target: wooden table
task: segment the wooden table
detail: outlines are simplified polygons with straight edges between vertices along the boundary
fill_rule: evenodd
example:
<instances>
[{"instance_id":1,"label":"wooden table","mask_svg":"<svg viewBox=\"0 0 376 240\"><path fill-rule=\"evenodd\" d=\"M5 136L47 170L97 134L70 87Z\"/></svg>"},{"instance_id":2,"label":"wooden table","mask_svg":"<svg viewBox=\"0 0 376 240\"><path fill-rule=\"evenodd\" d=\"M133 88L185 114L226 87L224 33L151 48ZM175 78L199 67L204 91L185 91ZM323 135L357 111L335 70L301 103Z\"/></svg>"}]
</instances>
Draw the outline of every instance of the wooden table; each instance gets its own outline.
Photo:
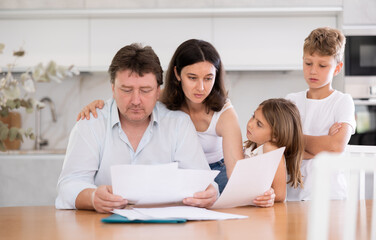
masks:
<instances>
[{"instance_id":1,"label":"wooden table","mask_svg":"<svg viewBox=\"0 0 376 240\"><path fill-rule=\"evenodd\" d=\"M250 218L239 220L205 221L191 221L181 224L106 224L99 221L110 214L100 214L92 211L72 210L56 210L53 206L31 207L8 207L0 208L0 239L8 240L15 239L133 239L174 239L178 240L185 239L189 240L204 239L237 239L281 239L285 240L306 239L308 215L310 202L288 202L286 203L278 203L272 208L243 207L219 210L223 212L246 215ZM341 239L344 215L344 201L332 201L330 239ZM360 202L360 209L358 223L358 239L369 239L370 229L372 201Z\"/></svg>"}]
</instances>

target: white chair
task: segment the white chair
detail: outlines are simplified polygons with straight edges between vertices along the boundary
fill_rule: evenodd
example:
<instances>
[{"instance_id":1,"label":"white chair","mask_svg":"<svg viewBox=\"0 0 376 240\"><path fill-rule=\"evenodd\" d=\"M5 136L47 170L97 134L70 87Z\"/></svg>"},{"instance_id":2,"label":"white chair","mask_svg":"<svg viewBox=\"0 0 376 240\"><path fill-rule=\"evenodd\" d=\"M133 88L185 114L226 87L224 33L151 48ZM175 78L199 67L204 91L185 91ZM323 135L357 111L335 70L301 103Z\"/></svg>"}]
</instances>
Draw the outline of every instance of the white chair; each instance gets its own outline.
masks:
<instances>
[{"instance_id":1,"label":"white chair","mask_svg":"<svg viewBox=\"0 0 376 240\"><path fill-rule=\"evenodd\" d=\"M351 175L356 175L359 171L372 172L376 171L376 158L368 156L345 154L321 153L315 157L313 164L313 179L314 179L311 199L311 203L308 222L308 240L321 240L328 239L329 213L329 209L330 203L329 199L330 191L330 184L328 184L332 172L337 170L342 170L351 172ZM346 216L344 228L344 239L355 239L356 235L357 218L357 214L359 199L359 177L351 177L348 186L348 197L346 201L345 216ZM374 199L372 208L371 239L376 239L376 201ZM374 184L373 199L375 198L376 193Z\"/></svg>"},{"instance_id":2,"label":"white chair","mask_svg":"<svg viewBox=\"0 0 376 240\"><path fill-rule=\"evenodd\" d=\"M345 154L352 156L365 156L376 157L376 146L358 145L347 145L346 149L345 150ZM364 201L365 197L366 185L366 180L365 173L362 169L359 172L359 199ZM351 183L351 179L352 175L347 174L347 181ZM374 175L373 182L373 186L375 186L376 184L376 178Z\"/></svg>"}]
</instances>

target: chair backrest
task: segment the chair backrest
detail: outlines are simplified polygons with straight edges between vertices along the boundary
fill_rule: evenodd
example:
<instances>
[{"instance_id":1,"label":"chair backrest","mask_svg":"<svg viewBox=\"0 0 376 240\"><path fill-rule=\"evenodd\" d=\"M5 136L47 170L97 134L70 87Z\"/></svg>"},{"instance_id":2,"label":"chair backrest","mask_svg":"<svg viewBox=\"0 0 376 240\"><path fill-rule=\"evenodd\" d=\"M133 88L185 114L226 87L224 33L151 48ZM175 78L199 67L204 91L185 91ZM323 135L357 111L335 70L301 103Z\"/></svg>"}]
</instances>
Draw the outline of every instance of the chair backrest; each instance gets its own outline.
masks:
<instances>
[{"instance_id":1,"label":"chair backrest","mask_svg":"<svg viewBox=\"0 0 376 240\"><path fill-rule=\"evenodd\" d=\"M329 209L330 203L329 199L330 191L329 179L332 171L341 170L348 171L354 174L359 171L372 172L376 171L376 158L359 154L353 155L347 154L319 153L313 160L313 179L314 179L312 192L308 226L308 240L318 239L322 240L328 238L329 220ZM348 197L346 201L344 233L344 239L355 239L356 235L357 217L359 194L359 178L353 177L348 184ZM371 232L371 239L376 239L376 201L373 201ZM374 189L374 200L375 196L376 192Z\"/></svg>"},{"instance_id":2,"label":"chair backrest","mask_svg":"<svg viewBox=\"0 0 376 240\"><path fill-rule=\"evenodd\" d=\"M345 150L345 154L352 156L365 156L376 157L376 146L358 145L347 145ZM366 197L365 198L366 186L366 182L365 171L361 170L360 169L359 174L360 175L354 177L358 177L359 177L359 199L363 201ZM355 176L347 174L347 181L349 182L351 181L351 177ZM373 187L375 187L376 185L376 179L374 176L373 181Z\"/></svg>"}]
</instances>

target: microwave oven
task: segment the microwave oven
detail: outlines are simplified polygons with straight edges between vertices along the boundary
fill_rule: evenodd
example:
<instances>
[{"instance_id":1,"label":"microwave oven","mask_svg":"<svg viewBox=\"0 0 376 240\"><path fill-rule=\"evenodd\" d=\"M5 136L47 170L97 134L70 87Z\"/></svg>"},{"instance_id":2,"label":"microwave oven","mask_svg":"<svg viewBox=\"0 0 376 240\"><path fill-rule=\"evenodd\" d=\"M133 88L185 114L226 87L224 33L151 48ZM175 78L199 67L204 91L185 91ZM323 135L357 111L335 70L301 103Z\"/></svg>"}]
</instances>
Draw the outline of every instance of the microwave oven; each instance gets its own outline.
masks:
<instances>
[{"instance_id":1,"label":"microwave oven","mask_svg":"<svg viewBox=\"0 0 376 240\"><path fill-rule=\"evenodd\" d=\"M376 98L376 34L372 35L354 35L346 36L346 42L344 64L345 78L345 92L350 94L355 99L371 99Z\"/></svg>"}]
</instances>

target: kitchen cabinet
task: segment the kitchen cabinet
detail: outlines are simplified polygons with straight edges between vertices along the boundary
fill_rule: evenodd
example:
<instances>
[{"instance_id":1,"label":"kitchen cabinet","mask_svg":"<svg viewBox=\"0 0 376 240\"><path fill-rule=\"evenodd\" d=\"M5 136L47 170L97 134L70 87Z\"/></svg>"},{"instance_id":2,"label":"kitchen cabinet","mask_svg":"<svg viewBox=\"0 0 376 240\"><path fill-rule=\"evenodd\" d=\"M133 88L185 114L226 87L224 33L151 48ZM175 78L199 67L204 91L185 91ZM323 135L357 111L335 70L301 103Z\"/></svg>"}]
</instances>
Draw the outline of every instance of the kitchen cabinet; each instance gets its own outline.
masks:
<instances>
[{"instance_id":1,"label":"kitchen cabinet","mask_svg":"<svg viewBox=\"0 0 376 240\"><path fill-rule=\"evenodd\" d=\"M145 18L125 18L95 19L91 20L90 30L91 48L90 63L91 61L91 70L96 71L106 71L111 62L114 55L123 46L136 42L151 46L159 57L162 67L166 69L175 50L183 41L193 38L203 39L212 43L212 23L210 18L199 17L195 18L181 17L176 18L166 17L157 18L155 17L147 17Z\"/></svg>"},{"instance_id":2,"label":"kitchen cabinet","mask_svg":"<svg viewBox=\"0 0 376 240\"><path fill-rule=\"evenodd\" d=\"M37 153L27 153L23 154L19 153L15 154L9 153L0 153L0 179L1 183L0 188L0 207L15 206L30 206L53 205L57 194L56 186L62 167L65 154L45 153Z\"/></svg>"},{"instance_id":3,"label":"kitchen cabinet","mask_svg":"<svg viewBox=\"0 0 376 240\"><path fill-rule=\"evenodd\" d=\"M262 71L267 70L278 71L301 70L302 47L304 39L310 31L317 27L324 26L336 27L338 23L338 16L341 12L341 7L272 8L235 8L173 9L153 9L61 10L48 11L44 10L14 11L3 11L0 15L0 27L8 30L1 40L7 45L7 49L16 50L21 44L28 54L17 63L21 67L32 66L40 62L46 62L52 59L62 65L73 64L83 71L106 71L116 51L128 44L136 42L152 46L160 58L162 67L166 69L174 51L183 41L193 38L203 39L212 43L218 50L223 59L226 70L231 71ZM4 67L9 61L10 57L2 57L0 63Z\"/></svg>"},{"instance_id":4,"label":"kitchen cabinet","mask_svg":"<svg viewBox=\"0 0 376 240\"><path fill-rule=\"evenodd\" d=\"M302 69L301 63L304 40L312 30L318 27L327 26L336 27L336 17L331 17L313 16L309 17L295 16L273 16L269 17L259 16L261 17L219 18L214 19L214 44L220 53L227 70L298 70Z\"/></svg>"},{"instance_id":5,"label":"kitchen cabinet","mask_svg":"<svg viewBox=\"0 0 376 240\"><path fill-rule=\"evenodd\" d=\"M24 70L28 67L34 66L41 62L45 64L52 59L60 65L74 65L81 68L89 65L89 41L88 37L89 25L89 19L62 19L50 18L46 19L30 18L18 18L16 19L0 19L0 29L3 29L1 36L0 42L5 44L4 52L0 56L0 66L4 67L8 64L14 62L12 52L18 50L22 47L26 52L25 56L20 58L15 62L17 68Z\"/></svg>"},{"instance_id":6,"label":"kitchen cabinet","mask_svg":"<svg viewBox=\"0 0 376 240\"><path fill-rule=\"evenodd\" d=\"M343 24L346 25L376 25L376 13L375 15L376 7L376 1L374 0L363 0L359 1L349 0L343 0L343 9L344 7L343 16Z\"/></svg>"}]
</instances>

